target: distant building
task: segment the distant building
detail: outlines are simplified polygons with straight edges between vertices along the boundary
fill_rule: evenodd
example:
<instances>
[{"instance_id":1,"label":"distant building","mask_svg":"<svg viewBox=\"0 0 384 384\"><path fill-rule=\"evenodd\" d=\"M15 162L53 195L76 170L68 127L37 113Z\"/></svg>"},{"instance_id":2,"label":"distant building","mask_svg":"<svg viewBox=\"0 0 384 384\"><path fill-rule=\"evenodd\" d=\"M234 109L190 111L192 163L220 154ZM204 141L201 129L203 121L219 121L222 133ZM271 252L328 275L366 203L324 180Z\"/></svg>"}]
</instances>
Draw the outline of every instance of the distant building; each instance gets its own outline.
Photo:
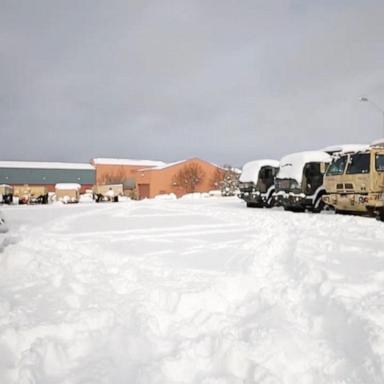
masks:
<instances>
[{"instance_id":1,"label":"distant building","mask_svg":"<svg viewBox=\"0 0 384 384\"><path fill-rule=\"evenodd\" d=\"M188 169L197 170L198 178L201 179L194 188L193 192L207 192L215 188L214 183L218 173L224 171L221 167L198 158L191 159L145 169L137 170L136 181L137 194L140 199L147 198L152 198L158 195L174 193L178 197L193 191L188 186L190 181L188 175ZM184 180L179 176L187 175Z\"/></svg>"},{"instance_id":2,"label":"distant building","mask_svg":"<svg viewBox=\"0 0 384 384\"><path fill-rule=\"evenodd\" d=\"M27 184L32 185L43 185L47 186L50 192L54 192L56 183L76 183L81 185L81 191L92 187L95 182L96 171L92 165L85 163L46 162L14 161L0 161L0 184L6 184L14 186Z\"/></svg>"},{"instance_id":3,"label":"distant building","mask_svg":"<svg viewBox=\"0 0 384 384\"><path fill-rule=\"evenodd\" d=\"M91 164L96 168L96 183L100 185L111 184L123 184L124 191L133 191L136 186L136 171L139 169L143 169L165 165L165 163L161 161L126 159L102 158L95 158L91 160Z\"/></svg>"}]
</instances>

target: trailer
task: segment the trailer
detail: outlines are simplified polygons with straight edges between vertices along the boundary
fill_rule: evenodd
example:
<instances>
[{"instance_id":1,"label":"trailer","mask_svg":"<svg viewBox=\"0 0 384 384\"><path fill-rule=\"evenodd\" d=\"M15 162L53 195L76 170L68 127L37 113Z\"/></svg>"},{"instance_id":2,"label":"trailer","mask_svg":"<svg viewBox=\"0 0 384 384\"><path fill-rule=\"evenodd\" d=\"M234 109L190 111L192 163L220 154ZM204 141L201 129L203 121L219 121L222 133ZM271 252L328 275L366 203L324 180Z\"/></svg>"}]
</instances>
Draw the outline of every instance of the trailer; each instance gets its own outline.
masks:
<instances>
[{"instance_id":1,"label":"trailer","mask_svg":"<svg viewBox=\"0 0 384 384\"><path fill-rule=\"evenodd\" d=\"M55 187L56 201L60 201L66 204L69 203L78 203L80 199L80 193L81 185L76 183L60 183L55 185Z\"/></svg>"},{"instance_id":2,"label":"trailer","mask_svg":"<svg viewBox=\"0 0 384 384\"><path fill-rule=\"evenodd\" d=\"M19 204L48 204L48 190L47 186L39 185L35 185L31 186L27 185L17 186L14 189L14 195L18 200Z\"/></svg>"},{"instance_id":3,"label":"trailer","mask_svg":"<svg viewBox=\"0 0 384 384\"><path fill-rule=\"evenodd\" d=\"M3 185L0 185L0 203L7 204L11 204L13 201L13 187L9 185L5 184L1 184Z\"/></svg>"},{"instance_id":4,"label":"trailer","mask_svg":"<svg viewBox=\"0 0 384 384\"><path fill-rule=\"evenodd\" d=\"M119 201L119 197L123 196L123 184L112 184L110 185L95 185L93 188L93 198L97 203L99 202L108 201L113 202L117 202Z\"/></svg>"}]
</instances>

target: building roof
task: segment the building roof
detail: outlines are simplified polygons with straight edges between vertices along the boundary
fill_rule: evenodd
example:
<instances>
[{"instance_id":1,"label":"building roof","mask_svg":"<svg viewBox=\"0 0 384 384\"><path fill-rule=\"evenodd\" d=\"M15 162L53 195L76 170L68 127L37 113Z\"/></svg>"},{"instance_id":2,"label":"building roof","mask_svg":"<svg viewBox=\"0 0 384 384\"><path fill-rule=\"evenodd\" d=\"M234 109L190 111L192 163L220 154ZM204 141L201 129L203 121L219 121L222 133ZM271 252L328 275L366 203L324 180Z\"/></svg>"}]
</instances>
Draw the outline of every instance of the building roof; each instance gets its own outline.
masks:
<instances>
[{"instance_id":1,"label":"building roof","mask_svg":"<svg viewBox=\"0 0 384 384\"><path fill-rule=\"evenodd\" d=\"M152 167L156 167L163 166L167 163L161 162L163 161L143 160L131 159L109 158L96 158L91 161L96 165L128 165L135 166Z\"/></svg>"},{"instance_id":2,"label":"building roof","mask_svg":"<svg viewBox=\"0 0 384 384\"><path fill-rule=\"evenodd\" d=\"M215 164L202 159L198 158L195 157L190 159L182 160L170 163L163 163L163 165L161 165L153 167L148 168L138 169L137 172L144 171L158 171L162 170L179 165L186 162L195 161L197 160L208 164L214 167L216 167L222 169L224 169L223 168Z\"/></svg>"},{"instance_id":3,"label":"building roof","mask_svg":"<svg viewBox=\"0 0 384 384\"><path fill-rule=\"evenodd\" d=\"M47 162L25 161L0 161L0 168L20 168L43 169L59 169L82 170L94 170L94 168L91 164L85 163L78 163L56 162Z\"/></svg>"}]
</instances>

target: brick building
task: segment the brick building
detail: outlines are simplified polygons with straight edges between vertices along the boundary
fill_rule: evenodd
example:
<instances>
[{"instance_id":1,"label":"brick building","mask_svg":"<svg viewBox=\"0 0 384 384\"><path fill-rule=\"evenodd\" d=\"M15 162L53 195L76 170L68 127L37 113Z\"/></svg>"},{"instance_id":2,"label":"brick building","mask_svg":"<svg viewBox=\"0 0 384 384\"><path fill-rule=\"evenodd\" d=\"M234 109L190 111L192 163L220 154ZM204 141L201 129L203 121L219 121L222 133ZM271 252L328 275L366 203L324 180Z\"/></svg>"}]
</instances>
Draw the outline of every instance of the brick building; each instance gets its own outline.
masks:
<instances>
[{"instance_id":1,"label":"brick building","mask_svg":"<svg viewBox=\"0 0 384 384\"><path fill-rule=\"evenodd\" d=\"M197 158L181 161L175 163L167 164L155 167L137 170L136 185L138 197L141 199L146 198L154 198L156 195L174 193L178 197L183 195L192 191L185 187L182 182L178 177L181 171L188 169L191 166L200 170L198 172L201 178L201 182L194 187L194 192L207 192L215 188L214 185L215 179L218 171L222 171L222 169L216 165Z\"/></svg>"}]
</instances>

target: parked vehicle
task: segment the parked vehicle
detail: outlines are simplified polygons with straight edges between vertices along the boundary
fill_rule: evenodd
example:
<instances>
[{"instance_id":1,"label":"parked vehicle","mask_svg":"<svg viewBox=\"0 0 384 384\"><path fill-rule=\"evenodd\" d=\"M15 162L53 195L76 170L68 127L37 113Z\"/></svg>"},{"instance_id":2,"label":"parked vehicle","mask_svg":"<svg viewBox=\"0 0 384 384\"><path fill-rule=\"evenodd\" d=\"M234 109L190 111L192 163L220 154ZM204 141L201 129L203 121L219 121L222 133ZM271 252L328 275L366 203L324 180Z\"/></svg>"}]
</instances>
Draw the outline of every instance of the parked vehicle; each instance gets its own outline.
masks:
<instances>
[{"instance_id":1,"label":"parked vehicle","mask_svg":"<svg viewBox=\"0 0 384 384\"><path fill-rule=\"evenodd\" d=\"M0 233L4 233L8 231L8 227L6 223L6 221L1 211L0 212Z\"/></svg>"},{"instance_id":2,"label":"parked vehicle","mask_svg":"<svg viewBox=\"0 0 384 384\"><path fill-rule=\"evenodd\" d=\"M123 185L121 184L116 184L112 185L95 185L93 188L93 198L96 202L109 201L114 202L118 202L119 196L123 196Z\"/></svg>"},{"instance_id":3,"label":"parked vehicle","mask_svg":"<svg viewBox=\"0 0 384 384\"><path fill-rule=\"evenodd\" d=\"M275 189L275 177L278 171L279 162L275 160L258 160L249 162L244 165L242 173L239 180L239 191L240 189L239 197L246 202L247 207L264 207L271 208L275 203L274 195Z\"/></svg>"},{"instance_id":4,"label":"parked vehicle","mask_svg":"<svg viewBox=\"0 0 384 384\"><path fill-rule=\"evenodd\" d=\"M25 185L23 186L18 186L14 188L14 195L18 200L19 204L48 204L48 188L45 186L34 185L34 186Z\"/></svg>"},{"instance_id":5,"label":"parked vehicle","mask_svg":"<svg viewBox=\"0 0 384 384\"><path fill-rule=\"evenodd\" d=\"M324 205L322 197L326 192L323 183L323 177L327 167L331 160L331 156L327 153L323 151L308 151L287 155L281 159L278 173L275 180L275 197L279 205L283 206L285 210L292 211L303 212L307 209L317 213L323 209Z\"/></svg>"},{"instance_id":6,"label":"parked vehicle","mask_svg":"<svg viewBox=\"0 0 384 384\"><path fill-rule=\"evenodd\" d=\"M5 184L1 184L3 185L0 185L0 203L7 204L11 204L13 201L13 187L10 186Z\"/></svg>"},{"instance_id":7,"label":"parked vehicle","mask_svg":"<svg viewBox=\"0 0 384 384\"><path fill-rule=\"evenodd\" d=\"M60 183L55 186L56 201L61 201L64 203L78 203L80 199L80 191L81 187L80 184L72 183Z\"/></svg>"},{"instance_id":8,"label":"parked vehicle","mask_svg":"<svg viewBox=\"0 0 384 384\"><path fill-rule=\"evenodd\" d=\"M327 171L324 180L324 186L328 194L322 198L326 204L335 208L337 213L345 213L364 214L372 216L376 215L382 220L384 220L384 142L376 142L364 150L347 153L342 153L334 158Z\"/></svg>"}]
</instances>

